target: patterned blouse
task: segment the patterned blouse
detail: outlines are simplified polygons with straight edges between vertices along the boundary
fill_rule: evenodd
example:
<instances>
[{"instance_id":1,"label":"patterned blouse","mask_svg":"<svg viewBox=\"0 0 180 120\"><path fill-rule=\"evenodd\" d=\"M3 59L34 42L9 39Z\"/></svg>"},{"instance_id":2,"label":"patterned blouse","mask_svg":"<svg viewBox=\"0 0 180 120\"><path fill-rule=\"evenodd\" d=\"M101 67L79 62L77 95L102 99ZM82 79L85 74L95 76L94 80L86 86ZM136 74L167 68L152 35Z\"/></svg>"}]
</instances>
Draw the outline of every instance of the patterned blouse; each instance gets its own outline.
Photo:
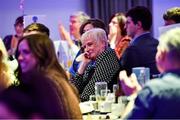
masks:
<instances>
[{"instance_id":1,"label":"patterned blouse","mask_svg":"<svg viewBox=\"0 0 180 120\"><path fill-rule=\"evenodd\" d=\"M112 86L117 83L118 74L119 72L120 66L118 62L118 59L115 53L115 51L110 48L107 48L106 50L99 55L94 63L89 64L85 71L83 75L76 73L74 78L71 79L71 82L75 85L78 90L80 95L81 101L85 101L89 100L89 96L95 94L95 82L104 81L108 83L108 89L112 90Z\"/></svg>"}]
</instances>

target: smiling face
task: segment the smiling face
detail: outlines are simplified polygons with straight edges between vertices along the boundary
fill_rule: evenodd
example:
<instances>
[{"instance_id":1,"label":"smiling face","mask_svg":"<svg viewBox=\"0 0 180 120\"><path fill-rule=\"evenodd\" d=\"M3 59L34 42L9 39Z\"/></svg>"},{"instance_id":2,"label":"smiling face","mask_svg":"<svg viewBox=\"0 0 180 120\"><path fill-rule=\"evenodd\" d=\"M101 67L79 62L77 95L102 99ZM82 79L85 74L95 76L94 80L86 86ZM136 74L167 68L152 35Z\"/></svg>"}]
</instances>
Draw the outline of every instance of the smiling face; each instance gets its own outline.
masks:
<instances>
[{"instance_id":1,"label":"smiling face","mask_svg":"<svg viewBox=\"0 0 180 120\"><path fill-rule=\"evenodd\" d=\"M22 40L19 45L18 50L19 55L18 57L18 61L21 68L22 72L23 73L27 72L31 70L37 66L37 60L36 58L29 47L27 40Z\"/></svg>"},{"instance_id":2,"label":"smiling face","mask_svg":"<svg viewBox=\"0 0 180 120\"><path fill-rule=\"evenodd\" d=\"M84 48L84 52L87 53L88 58L92 60L95 60L100 53L104 50L104 46L105 46L102 41L97 41L90 37L87 37L86 40L85 39L82 43L82 47Z\"/></svg>"}]
</instances>

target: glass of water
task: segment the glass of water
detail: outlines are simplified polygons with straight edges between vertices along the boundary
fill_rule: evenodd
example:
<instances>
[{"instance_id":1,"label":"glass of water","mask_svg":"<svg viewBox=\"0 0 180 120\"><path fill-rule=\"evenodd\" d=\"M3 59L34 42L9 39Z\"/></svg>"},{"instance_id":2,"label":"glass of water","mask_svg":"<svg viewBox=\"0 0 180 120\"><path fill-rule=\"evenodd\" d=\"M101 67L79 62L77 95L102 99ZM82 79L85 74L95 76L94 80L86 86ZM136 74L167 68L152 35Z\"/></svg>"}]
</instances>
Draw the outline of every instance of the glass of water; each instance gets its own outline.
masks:
<instances>
[{"instance_id":1,"label":"glass of water","mask_svg":"<svg viewBox=\"0 0 180 120\"><path fill-rule=\"evenodd\" d=\"M134 67L133 69L132 67L132 72L135 73L135 74L140 85L143 87L145 84L150 78L150 69L146 67Z\"/></svg>"},{"instance_id":2,"label":"glass of water","mask_svg":"<svg viewBox=\"0 0 180 120\"><path fill-rule=\"evenodd\" d=\"M95 85L95 94L98 101L98 97L100 100L101 92L102 90L107 91L107 82L96 82Z\"/></svg>"}]
</instances>

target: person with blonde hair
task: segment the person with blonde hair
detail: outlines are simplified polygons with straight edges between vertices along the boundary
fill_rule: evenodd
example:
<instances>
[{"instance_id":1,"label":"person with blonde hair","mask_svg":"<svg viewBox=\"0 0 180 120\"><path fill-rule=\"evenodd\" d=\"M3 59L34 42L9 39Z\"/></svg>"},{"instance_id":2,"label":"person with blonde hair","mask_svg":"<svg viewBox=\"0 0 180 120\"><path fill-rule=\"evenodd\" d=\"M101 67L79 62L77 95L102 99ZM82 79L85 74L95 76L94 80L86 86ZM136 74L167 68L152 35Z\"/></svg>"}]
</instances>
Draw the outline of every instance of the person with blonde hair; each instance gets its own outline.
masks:
<instances>
[{"instance_id":1,"label":"person with blonde hair","mask_svg":"<svg viewBox=\"0 0 180 120\"><path fill-rule=\"evenodd\" d=\"M175 24L180 23L180 7L174 7L169 9L163 14L164 24L165 26Z\"/></svg>"},{"instance_id":2,"label":"person with blonde hair","mask_svg":"<svg viewBox=\"0 0 180 120\"><path fill-rule=\"evenodd\" d=\"M3 41L0 39L0 91L4 90L4 89L9 87L15 80L15 77L13 71L10 67L9 65L8 54L4 45Z\"/></svg>"}]
</instances>

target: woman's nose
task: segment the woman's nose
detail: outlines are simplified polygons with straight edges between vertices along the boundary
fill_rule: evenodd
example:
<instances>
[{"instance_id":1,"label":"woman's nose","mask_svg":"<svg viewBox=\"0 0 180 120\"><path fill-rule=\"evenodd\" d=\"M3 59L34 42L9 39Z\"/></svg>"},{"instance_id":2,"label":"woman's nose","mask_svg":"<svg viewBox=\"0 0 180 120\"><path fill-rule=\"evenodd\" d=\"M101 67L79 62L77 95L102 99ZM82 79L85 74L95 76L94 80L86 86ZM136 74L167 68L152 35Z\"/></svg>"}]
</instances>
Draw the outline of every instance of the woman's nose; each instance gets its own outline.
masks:
<instances>
[{"instance_id":1,"label":"woman's nose","mask_svg":"<svg viewBox=\"0 0 180 120\"><path fill-rule=\"evenodd\" d=\"M19 53L18 60L19 61L23 60L23 56L20 54Z\"/></svg>"}]
</instances>

